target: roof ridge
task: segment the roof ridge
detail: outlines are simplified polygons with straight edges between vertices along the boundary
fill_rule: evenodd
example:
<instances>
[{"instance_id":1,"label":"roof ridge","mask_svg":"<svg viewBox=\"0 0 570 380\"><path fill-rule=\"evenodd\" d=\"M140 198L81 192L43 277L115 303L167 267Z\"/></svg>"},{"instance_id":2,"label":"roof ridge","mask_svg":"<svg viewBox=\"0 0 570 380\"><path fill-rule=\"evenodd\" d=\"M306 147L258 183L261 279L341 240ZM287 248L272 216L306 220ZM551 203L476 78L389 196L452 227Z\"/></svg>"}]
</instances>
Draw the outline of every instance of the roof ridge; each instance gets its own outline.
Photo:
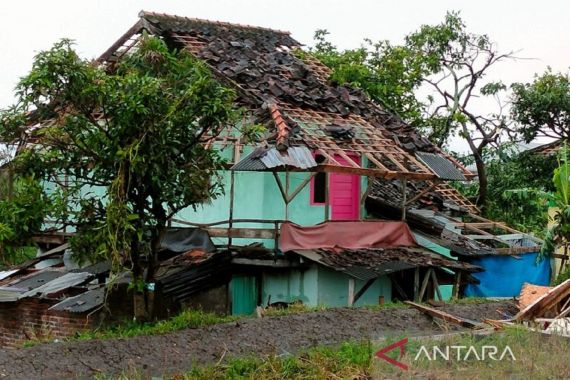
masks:
<instances>
[{"instance_id":1,"label":"roof ridge","mask_svg":"<svg viewBox=\"0 0 570 380\"><path fill-rule=\"evenodd\" d=\"M143 18L155 16L158 17L164 17L193 22L203 23L229 27L258 30L263 31L283 34L290 35L291 33L287 31L245 24L233 23L229 22L212 20L197 18L190 18L185 16L181 16L170 14L156 12L141 10L138 17Z\"/></svg>"}]
</instances>

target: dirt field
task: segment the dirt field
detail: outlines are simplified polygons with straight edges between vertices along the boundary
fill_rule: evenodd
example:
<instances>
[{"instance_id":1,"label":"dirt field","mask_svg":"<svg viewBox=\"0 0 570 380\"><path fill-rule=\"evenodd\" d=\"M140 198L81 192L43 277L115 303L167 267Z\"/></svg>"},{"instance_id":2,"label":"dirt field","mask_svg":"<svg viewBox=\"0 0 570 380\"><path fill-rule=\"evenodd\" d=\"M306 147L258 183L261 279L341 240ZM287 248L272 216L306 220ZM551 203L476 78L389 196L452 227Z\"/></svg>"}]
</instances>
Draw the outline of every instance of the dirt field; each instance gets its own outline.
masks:
<instances>
[{"instance_id":1,"label":"dirt field","mask_svg":"<svg viewBox=\"0 0 570 380\"><path fill-rule=\"evenodd\" d=\"M101 340L67 343L51 343L23 349L0 349L0 377L11 379L62 379L89 378L97 374L118 374L132 369L149 376L184 371L196 364L217 363L221 357L239 356L251 354L285 354L318 345L334 344L346 341L376 339L392 335L427 335L441 332L442 328L428 317L414 309L396 308L377 311L362 309L332 309L324 311L258 319L247 319L237 322L184 330L169 334L154 336L142 336L126 339ZM442 309L453 314L474 320L500 317L496 310L515 311L513 302L494 302L479 304L447 305Z\"/></svg>"}]
</instances>

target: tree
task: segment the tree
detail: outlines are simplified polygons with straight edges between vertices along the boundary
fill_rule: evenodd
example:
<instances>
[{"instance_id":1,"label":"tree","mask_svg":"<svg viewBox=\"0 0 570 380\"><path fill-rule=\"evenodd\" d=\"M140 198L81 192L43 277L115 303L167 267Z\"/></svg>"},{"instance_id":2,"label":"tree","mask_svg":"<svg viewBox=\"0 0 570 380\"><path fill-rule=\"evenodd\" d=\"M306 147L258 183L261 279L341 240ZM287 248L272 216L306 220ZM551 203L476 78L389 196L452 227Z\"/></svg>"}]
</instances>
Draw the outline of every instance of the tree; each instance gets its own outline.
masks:
<instances>
[{"instance_id":1,"label":"tree","mask_svg":"<svg viewBox=\"0 0 570 380\"><path fill-rule=\"evenodd\" d=\"M513 84L512 114L514 119L519 123L517 130L527 143L540 136L566 139L570 139L570 78L568 74L553 73L550 68L540 76L536 75L533 82L524 84L520 83Z\"/></svg>"},{"instance_id":2,"label":"tree","mask_svg":"<svg viewBox=\"0 0 570 380\"><path fill-rule=\"evenodd\" d=\"M40 178L60 185L68 205L59 215L59 223L76 226L77 236L72 242L73 250L93 261L103 258L111 261L115 270L131 269L137 285L152 281L157 262L157 252L169 218L181 209L198 204L221 193L221 183L211 179L222 166L223 161L215 150L207 149L204 143L235 123L237 113L233 106L235 94L215 80L205 66L184 52L171 51L161 39L144 36L135 52L122 58L116 65L108 67L80 59L67 39L36 55L31 72L21 79L17 87L17 104L1 115L0 135L2 142L31 134L40 145L20 151L14 166L34 173ZM21 127L39 122L43 127L31 131Z\"/></svg>"},{"instance_id":3,"label":"tree","mask_svg":"<svg viewBox=\"0 0 570 380\"><path fill-rule=\"evenodd\" d=\"M363 89L369 96L392 112L397 114L418 129L424 128L423 110L424 106L414 92L421 86L424 77L428 75L430 71L424 60L412 55L407 47L394 45L387 41L373 42L366 39L360 48L354 49L340 50L325 38L329 33L325 30L316 30L315 35L315 45L309 52L333 70L330 80L334 83L339 85L346 84Z\"/></svg>"},{"instance_id":4,"label":"tree","mask_svg":"<svg viewBox=\"0 0 570 380\"><path fill-rule=\"evenodd\" d=\"M483 155L487 172L489 184L489 198L485 211L485 216L494 220L501 220L513 227L525 232L533 233L543 238L548 220L548 201L542 194L555 191L551 180L553 171L557 165L556 157L551 156L545 157L533 154L527 151L520 152L515 143L509 143L492 150L486 150ZM462 183L457 185L461 192L467 196L477 195L478 183ZM466 165L472 163L472 159L465 161Z\"/></svg>"},{"instance_id":5,"label":"tree","mask_svg":"<svg viewBox=\"0 0 570 380\"><path fill-rule=\"evenodd\" d=\"M447 13L444 22L434 26L426 25L407 36L403 46L394 46L387 42L366 45L359 49L340 52L331 44L323 39L325 35L322 31L318 33L314 54L334 70L332 80L362 87L371 98L381 103L427 134L437 146L444 146L452 136L459 136L467 142L472 153L477 167L479 184L477 202L481 206L487 202L488 182L483 153L486 149L498 143L511 122L506 113L502 95L508 88L500 82L481 83L491 68L502 60L511 57L511 53L500 53L488 36L470 33L457 13ZM479 112L476 99L482 96L492 98L497 104L495 112ZM428 87L434 92L424 98L419 94Z\"/></svg>"},{"instance_id":6,"label":"tree","mask_svg":"<svg viewBox=\"0 0 570 380\"><path fill-rule=\"evenodd\" d=\"M41 228L45 218L53 208L50 204L53 204L49 198L44 192L40 182L32 175L24 175L19 177L11 184L12 188L9 195L0 198L0 262L2 266L8 266L16 264L28 258L28 253L36 253L32 246L32 237L33 233Z\"/></svg>"}]
</instances>

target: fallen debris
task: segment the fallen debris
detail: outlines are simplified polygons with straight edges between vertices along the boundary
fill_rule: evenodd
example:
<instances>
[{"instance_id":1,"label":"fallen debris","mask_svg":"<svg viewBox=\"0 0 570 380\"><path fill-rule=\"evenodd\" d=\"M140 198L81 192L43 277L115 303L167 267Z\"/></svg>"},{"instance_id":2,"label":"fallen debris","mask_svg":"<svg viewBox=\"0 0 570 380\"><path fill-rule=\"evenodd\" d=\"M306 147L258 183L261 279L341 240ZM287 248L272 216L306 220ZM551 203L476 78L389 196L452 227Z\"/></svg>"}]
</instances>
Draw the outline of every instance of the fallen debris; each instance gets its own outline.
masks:
<instances>
[{"instance_id":1,"label":"fallen debris","mask_svg":"<svg viewBox=\"0 0 570 380\"><path fill-rule=\"evenodd\" d=\"M484 324L464 318L452 315L442 311L423 305L419 304L409 301L405 301L405 303L433 317L439 318L452 323L459 325L463 327L472 328L480 328L484 327Z\"/></svg>"},{"instance_id":2,"label":"fallen debris","mask_svg":"<svg viewBox=\"0 0 570 380\"><path fill-rule=\"evenodd\" d=\"M551 288L527 284L523 287L519 301L520 311L512 318L505 320L493 320L485 319L486 323L496 328L501 327L507 324L516 324L527 327L534 331L549 334L554 334L570 337L570 302L570 279L557 286Z\"/></svg>"},{"instance_id":3,"label":"fallen debris","mask_svg":"<svg viewBox=\"0 0 570 380\"><path fill-rule=\"evenodd\" d=\"M519 312L513 319L516 321L530 320L541 317L555 317L566 311L569 306L568 303L568 299L570 299L570 279L551 289Z\"/></svg>"}]
</instances>

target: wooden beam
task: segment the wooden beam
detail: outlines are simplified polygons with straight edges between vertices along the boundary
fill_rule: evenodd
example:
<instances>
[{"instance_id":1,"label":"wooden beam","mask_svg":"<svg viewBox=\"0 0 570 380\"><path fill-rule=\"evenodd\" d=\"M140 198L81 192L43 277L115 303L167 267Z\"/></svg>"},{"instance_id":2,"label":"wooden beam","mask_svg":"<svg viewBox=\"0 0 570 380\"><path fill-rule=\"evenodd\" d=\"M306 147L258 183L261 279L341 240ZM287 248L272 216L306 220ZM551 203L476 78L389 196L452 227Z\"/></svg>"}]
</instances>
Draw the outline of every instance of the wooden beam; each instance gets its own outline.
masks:
<instances>
[{"instance_id":1,"label":"wooden beam","mask_svg":"<svg viewBox=\"0 0 570 380\"><path fill-rule=\"evenodd\" d=\"M211 237L246 238L271 239L275 239L276 235L276 229L262 228L257 229L253 228L206 228L206 230Z\"/></svg>"},{"instance_id":2,"label":"wooden beam","mask_svg":"<svg viewBox=\"0 0 570 380\"><path fill-rule=\"evenodd\" d=\"M355 286L355 282L354 278L350 277L348 280L348 306L351 307L354 305L355 296L354 291Z\"/></svg>"},{"instance_id":3,"label":"wooden beam","mask_svg":"<svg viewBox=\"0 0 570 380\"><path fill-rule=\"evenodd\" d=\"M438 297L440 301L443 301L443 298L441 292L439 288L439 283L436 275L435 270L432 270L431 275L434 287Z\"/></svg>"},{"instance_id":4,"label":"wooden beam","mask_svg":"<svg viewBox=\"0 0 570 380\"><path fill-rule=\"evenodd\" d=\"M414 202L422 197L429 192L433 190L437 185L437 183L433 182L432 181L431 185L425 188L419 193L417 194L413 197L409 199L406 203L406 205L408 205Z\"/></svg>"},{"instance_id":5,"label":"wooden beam","mask_svg":"<svg viewBox=\"0 0 570 380\"><path fill-rule=\"evenodd\" d=\"M416 301L416 303L419 299L418 300L419 295L420 269L419 267L416 267L414 271L414 301Z\"/></svg>"},{"instance_id":6,"label":"wooden beam","mask_svg":"<svg viewBox=\"0 0 570 380\"><path fill-rule=\"evenodd\" d=\"M404 222L406 219L406 210L407 186L407 181L404 177L404 179L401 179L402 189L402 213L401 218Z\"/></svg>"},{"instance_id":7,"label":"wooden beam","mask_svg":"<svg viewBox=\"0 0 570 380\"><path fill-rule=\"evenodd\" d=\"M473 321L456 316L452 315L436 309L416 303L409 301L405 301L403 302L415 308L424 313L437 318L465 327L469 328L482 327L483 324Z\"/></svg>"},{"instance_id":8,"label":"wooden beam","mask_svg":"<svg viewBox=\"0 0 570 380\"><path fill-rule=\"evenodd\" d=\"M277 172L272 172L279 189L281 193L283 199L286 204L288 199L286 191L281 181Z\"/></svg>"},{"instance_id":9,"label":"wooden beam","mask_svg":"<svg viewBox=\"0 0 570 380\"><path fill-rule=\"evenodd\" d=\"M459 291L460 289L462 272L457 270L456 275L455 281L452 292L452 296L454 299L458 299L459 297Z\"/></svg>"},{"instance_id":10,"label":"wooden beam","mask_svg":"<svg viewBox=\"0 0 570 380\"><path fill-rule=\"evenodd\" d=\"M431 273L433 270L432 268L429 268L425 274L420 291L418 298L418 301L421 302L422 300L427 287L428 283Z\"/></svg>"},{"instance_id":11,"label":"wooden beam","mask_svg":"<svg viewBox=\"0 0 570 380\"><path fill-rule=\"evenodd\" d=\"M357 302L359 298L363 295L376 280L376 278L375 278L368 280L356 294L354 295L353 304Z\"/></svg>"},{"instance_id":12,"label":"wooden beam","mask_svg":"<svg viewBox=\"0 0 570 380\"><path fill-rule=\"evenodd\" d=\"M306 185L310 183L311 179L317 174L315 173L310 173L310 175L304 179L302 183L288 196L288 203L290 203L306 186Z\"/></svg>"}]
</instances>

